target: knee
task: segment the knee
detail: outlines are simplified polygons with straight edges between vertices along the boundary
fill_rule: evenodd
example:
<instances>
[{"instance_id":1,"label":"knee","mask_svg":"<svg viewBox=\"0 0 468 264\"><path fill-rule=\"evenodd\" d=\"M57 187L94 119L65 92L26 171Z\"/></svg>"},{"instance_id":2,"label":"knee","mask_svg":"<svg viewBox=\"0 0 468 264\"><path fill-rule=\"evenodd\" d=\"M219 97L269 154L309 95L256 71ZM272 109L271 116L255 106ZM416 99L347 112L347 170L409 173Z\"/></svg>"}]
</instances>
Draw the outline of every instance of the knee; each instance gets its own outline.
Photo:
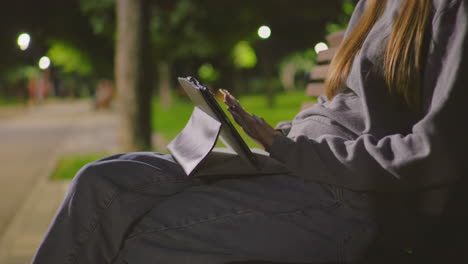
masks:
<instances>
[{"instance_id":1,"label":"knee","mask_svg":"<svg viewBox=\"0 0 468 264\"><path fill-rule=\"evenodd\" d=\"M76 174L73 179L72 183L79 186L90 187L95 186L99 182L101 182L105 179L103 179L107 173L104 171L108 170L109 165L108 167L107 163L110 162L121 159L124 154L115 154L89 163L82 167Z\"/></svg>"},{"instance_id":2,"label":"knee","mask_svg":"<svg viewBox=\"0 0 468 264\"><path fill-rule=\"evenodd\" d=\"M67 195L70 203L69 206L76 208L85 208L82 206L89 206L93 204L101 208L105 208L112 201L114 196L119 192L118 188L109 180L109 174L107 165L97 161L98 162L93 162L86 165L80 169L71 182Z\"/></svg>"},{"instance_id":3,"label":"knee","mask_svg":"<svg viewBox=\"0 0 468 264\"><path fill-rule=\"evenodd\" d=\"M96 161L87 164L80 169L74 177L71 184L72 187L77 190L92 190L102 183L104 175L100 161Z\"/></svg>"},{"instance_id":4,"label":"knee","mask_svg":"<svg viewBox=\"0 0 468 264\"><path fill-rule=\"evenodd\" d=\"M81 168L72 181L72 186L77 190L84 190L84 192L108 190L110 192L117 190L129 190L138 189L142 186L147 186L162 182L168 182L183 181L187 178L178 164L170 160L168 156L146 153L142 154L138 153L127 153L113 158L106 158L88 164Z\"/></svg>"},{"instance_id":5,"label":"knee","mask_svg":"<svg viewBox=\"0 0 468 264\"><path fill-rule=\"evenodd\" d=\"M113 200L118 191L115 187L110 184L106 178L106 173L103 165L98 162L93 162L86 165L79 170L71 182L63 202L65 210L61 213L62 217L69 216L72 214L87 214L92 211L92 208L107 208L108 206Z\"/></svg>"}]
</instances>

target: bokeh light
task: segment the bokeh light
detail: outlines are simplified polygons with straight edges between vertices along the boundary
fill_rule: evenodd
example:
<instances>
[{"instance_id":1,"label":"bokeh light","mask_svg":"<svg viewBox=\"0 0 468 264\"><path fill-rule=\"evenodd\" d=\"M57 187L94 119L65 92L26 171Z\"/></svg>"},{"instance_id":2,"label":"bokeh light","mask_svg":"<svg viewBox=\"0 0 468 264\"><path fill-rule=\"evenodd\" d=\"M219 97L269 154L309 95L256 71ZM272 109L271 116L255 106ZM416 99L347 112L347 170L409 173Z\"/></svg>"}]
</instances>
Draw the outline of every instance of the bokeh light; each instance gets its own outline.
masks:
<instances>
[{"instance_id":1,"label":"bokeh light","mask_svg":"<svg viewBox=\"0 0 468 264\"><path fill-rule=\"evenodd\" d=\"M49 58L45 56L43 56L39 61L39 68L43 70L44 70L50 67L51 62Z\"/></svg>"},{"instance_id":2,"label":"bokeh light","mask_svg":"<svg viewBox=\"0 0 468 264\"><path fill-rule=\"evenodd\" d=\"M248 41L239 41L234 47L232 52L233 60L234 65L238 68L249 69L254 68L257 63L257 57L255 51Z\"/></svg>"},{"instance_id":3,"label":"bokeh light","mask_svg":"<svg viewBox=\"0 0 468 264\"><path fill-rule=\"evenodd\" d=\"M21 33L23 34L20 34L17 40L17 44L22 51L25 51L29 46L31 38L29 34L25 33Z\"/></svg>"},{"instance_id":4,"label":"bokeh light","mask_svg":"<svg viewBox=\"0 0 468 264\"><path fill-rule=\"evenodd\" d=\"M322 51L328 50L328 45L323 42L319 42L321 43L316 44L314 48L314 50L315 50L317 54Z\"/></svg>"},{"instance_id":5,"label":"bokeh light","mask_svg":"<svg viewBox=\"0 0 468 264\"><path fill-rule=\"evenodd\" d=\"M258 30L258 36L263 39L268 39L271 35L271 31L270 27L269 27L265 25L261 26Z\"/></svg>"},{"instance_id":6,"label":"bokeh light","mask_svg":"<svg viewBox=\"0 0 468 264\"><path fill-rule=\"evenodd\" d=\"M205 63L201 65L198 71L198 74L201 79L205 81L212 82L213 82L219 79L219 72L209 63Z\"/></svg>"}]
</instances>

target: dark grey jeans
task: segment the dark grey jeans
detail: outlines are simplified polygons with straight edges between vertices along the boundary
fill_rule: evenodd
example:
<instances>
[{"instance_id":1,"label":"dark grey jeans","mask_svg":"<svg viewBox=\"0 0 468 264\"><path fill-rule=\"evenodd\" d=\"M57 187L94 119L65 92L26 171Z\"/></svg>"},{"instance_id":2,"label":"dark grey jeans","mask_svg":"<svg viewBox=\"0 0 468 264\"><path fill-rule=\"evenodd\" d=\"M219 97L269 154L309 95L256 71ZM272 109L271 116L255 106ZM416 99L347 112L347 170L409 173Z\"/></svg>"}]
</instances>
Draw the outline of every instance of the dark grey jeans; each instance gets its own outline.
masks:
<instances>
[{"instance_id":1,"label":"dark grey jeans","mask_svg":"<svg viewBox=\"0 0 468 264\"><path fill-rule=\"evenodd\" d=\"M367 196L327 185L304 180L287 174L260 174L214 181L207 184L198 177L187 177L171 156L152 153L126 153L112 156L90 164L80 170L72 182L68 193L34 259L34 264L110 263L225 263L252 260L303 263L351 262L363 254L375 236L376 226L371 215L371 202ZM237 162L225 162L224 174L232 175L235 170L248 171Z\"/></svg>"}]
</instances>

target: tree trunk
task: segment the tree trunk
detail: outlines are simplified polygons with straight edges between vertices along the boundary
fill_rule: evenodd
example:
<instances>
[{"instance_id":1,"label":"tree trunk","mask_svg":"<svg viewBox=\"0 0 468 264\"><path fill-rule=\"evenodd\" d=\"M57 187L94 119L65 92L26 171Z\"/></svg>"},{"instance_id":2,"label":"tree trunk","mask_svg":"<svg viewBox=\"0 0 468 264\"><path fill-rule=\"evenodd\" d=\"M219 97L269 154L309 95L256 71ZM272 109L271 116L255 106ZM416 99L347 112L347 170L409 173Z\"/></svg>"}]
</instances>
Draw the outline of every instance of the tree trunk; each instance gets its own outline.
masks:
<instances>
[{"instance_id":1,"label":"tree trunk","mask_svg":"<svg viewBox=\"0 0 468 264\"><path fill-rule=\"evenodd\" d=\"M158 80L159 98L162 105L166 110L172 106L171 87L171 76L170 65L171 65L167 60L163 60L158 63Z\"/></svg>"},{"instance_id":2,"label":"tree trunk","mask_svg":"<svg viewBox=\"0 0 468 264\"><path fill-rule=\"evenodd\" d=\"M149 69L145 69L145 58L150 57L143 53L148 52L147 45L147 32L148 9L146 0L116 0L117 29L117 34L115 60L115 76L116 80L118 109L120 117L119 138L119 146L122 151L132 151L147 150L151 148L151 129L150 102L151 86L147 81L149 78L145 73Z\"/></svg>"}]
</instances>

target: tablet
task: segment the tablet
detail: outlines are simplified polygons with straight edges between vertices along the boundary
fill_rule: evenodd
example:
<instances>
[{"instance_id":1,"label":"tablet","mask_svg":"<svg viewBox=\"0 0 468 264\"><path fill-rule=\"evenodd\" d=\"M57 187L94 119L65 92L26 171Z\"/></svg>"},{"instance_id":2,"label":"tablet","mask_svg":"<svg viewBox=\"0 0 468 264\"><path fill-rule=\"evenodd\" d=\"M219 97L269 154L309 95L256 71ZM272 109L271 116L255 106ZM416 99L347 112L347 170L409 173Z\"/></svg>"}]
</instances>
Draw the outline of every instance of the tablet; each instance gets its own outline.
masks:
<instances>
[{"instance_id":1,"label":"tablet","mask_svg":"<svg viewBox=\"0 0 468 264\"><path fill-rule=\"evenodd\" d=\"M199 81L192 77L179 77L178 80L180 84L190 99L194 104L196 106L213 118L221 122L222 126L220 137L223 143L237 153L242 158L253 165L257 167L257 161L255 156L242 138L216 100L214 95L206 86L202 85Z\"/></svg>"}]
</instances>

